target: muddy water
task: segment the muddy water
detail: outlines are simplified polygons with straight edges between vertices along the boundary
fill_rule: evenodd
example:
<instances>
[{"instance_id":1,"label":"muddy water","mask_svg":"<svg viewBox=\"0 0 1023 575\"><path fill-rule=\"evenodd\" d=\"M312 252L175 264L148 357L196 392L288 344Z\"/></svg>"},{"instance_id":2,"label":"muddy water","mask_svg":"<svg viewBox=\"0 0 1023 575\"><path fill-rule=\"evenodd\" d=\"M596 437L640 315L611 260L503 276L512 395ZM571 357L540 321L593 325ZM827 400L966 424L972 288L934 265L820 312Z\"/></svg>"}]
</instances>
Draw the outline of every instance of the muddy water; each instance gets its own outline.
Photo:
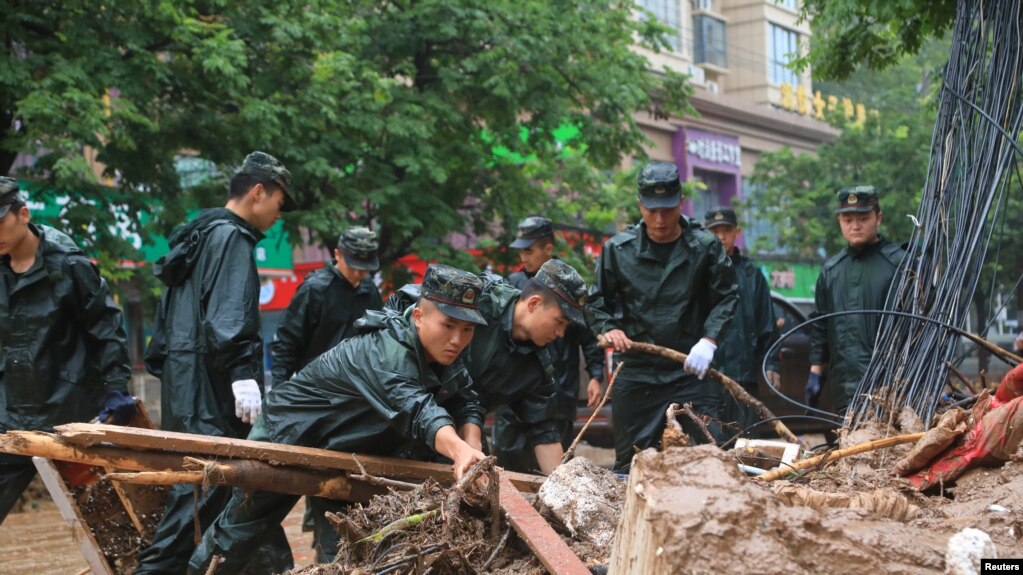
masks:
<instances>
[{"instance_id":1,"label":"muddy water","mask_svg":"<svg viewBox=\"0 0 1023 575\"><path fill-rule=\"evenodd\" d=\"M52 501L36 501L37 509L9 515L0 526L0 575L72 575L84 570L87 566L71 533ZM301 522L304 509L303 499L284 521L285 530L295 556L296 566L304 566L313 562L315 554L311 547L311 533L301 533Z\"/></svg>"}]
</instances>

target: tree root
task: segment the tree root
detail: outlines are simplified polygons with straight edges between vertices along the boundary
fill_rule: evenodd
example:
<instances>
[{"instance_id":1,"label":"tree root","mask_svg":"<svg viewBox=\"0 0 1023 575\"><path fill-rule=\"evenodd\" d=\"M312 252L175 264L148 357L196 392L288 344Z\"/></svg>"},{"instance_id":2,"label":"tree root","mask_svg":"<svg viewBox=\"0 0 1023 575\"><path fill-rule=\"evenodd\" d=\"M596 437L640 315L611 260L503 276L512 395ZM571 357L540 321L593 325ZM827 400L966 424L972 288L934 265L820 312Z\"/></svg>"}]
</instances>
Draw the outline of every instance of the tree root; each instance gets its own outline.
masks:
<instances>
[{"instance_id":1,"label":"tree root","mask_svg":"<svg viewBox=\"0 0 1023 575\"><path fill-rule=\"evenodd\" d=\"M496 460L493 456L484 459L473 465L449 492L442 508L442 516L444 520L444 535L445 539L451 539L455 521L462 500L482 474L487 474L490 484L498 484L498 479L495 466ZM492 520L491 531L496 530L499 526L499 506L495 506L492 498L490 503L492 507L497 507L497 525ZM491 498L496 494L490 490L497 488L492 488L488 484L487 495Z\"/></svg>"}]
</instances>

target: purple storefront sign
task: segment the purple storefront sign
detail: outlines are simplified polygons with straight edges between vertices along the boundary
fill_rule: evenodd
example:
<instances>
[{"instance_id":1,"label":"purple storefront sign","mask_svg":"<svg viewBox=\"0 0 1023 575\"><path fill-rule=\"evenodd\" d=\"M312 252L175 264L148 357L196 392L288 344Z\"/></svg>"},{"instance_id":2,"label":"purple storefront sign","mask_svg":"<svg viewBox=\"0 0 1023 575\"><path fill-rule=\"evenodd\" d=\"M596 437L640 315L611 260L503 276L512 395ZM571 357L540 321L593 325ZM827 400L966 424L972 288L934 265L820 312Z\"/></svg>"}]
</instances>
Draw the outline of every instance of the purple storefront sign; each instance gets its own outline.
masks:
<instances>
[{"instance_id":1,"label":"purple storefront sign","mask_svg":"<svg viewBox=\"0 0 1023 575\"><path fill-rule=\"evenodd\" d=\"M730 205L733 198L739 197L741 190L741 148L737 137L713 133L689 127L680 127L673 138L673 153L683 181L692 181L697 171L703 180L709 180L708 187L717 193L717 204ZM683 211L692 215L693 208L692 201L686 199Z\"/></svg>"}]
</instances>

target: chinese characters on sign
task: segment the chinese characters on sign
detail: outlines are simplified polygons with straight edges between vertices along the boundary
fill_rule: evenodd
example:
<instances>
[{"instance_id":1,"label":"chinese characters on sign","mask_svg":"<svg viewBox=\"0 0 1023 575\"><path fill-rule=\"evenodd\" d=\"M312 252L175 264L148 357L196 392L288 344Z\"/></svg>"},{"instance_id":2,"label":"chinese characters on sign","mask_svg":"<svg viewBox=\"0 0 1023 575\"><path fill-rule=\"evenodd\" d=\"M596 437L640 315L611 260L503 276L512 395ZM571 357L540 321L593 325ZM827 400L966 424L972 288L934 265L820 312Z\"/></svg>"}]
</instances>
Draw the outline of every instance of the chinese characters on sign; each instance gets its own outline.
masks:
<instances>
[{"instance_id":1,"label":"chinese characters on sign","mask_svg":"<svg viewBox=\"0 0 1023 575\"><path fill-rule=\"evenodd\" d=\"M828 96L826 101L819 90L812 96L803 84L796 87L784 82L780 87L780 94L779 107L802 115L811 116L823 120L826 112L834 113L840 110L842 114L852 125L861 126L865 120L868 112L863 104L855 104L848 98L840 99L834 96ZM877 114L876 110L870 110L870 114Z\"/></svg>"},{"instance_id":2,"label":"chinese characters on sign","mask_svg":"<svg viewBox=\"0 0 1023 575\"><path fill-rule=\"evenodd\" d=\"M739 167L741 166L741 149L739 145L708 139L690 139L687 144L687 150L690 154L707 161L732 165Z\"/></svg>"}]
</instances>

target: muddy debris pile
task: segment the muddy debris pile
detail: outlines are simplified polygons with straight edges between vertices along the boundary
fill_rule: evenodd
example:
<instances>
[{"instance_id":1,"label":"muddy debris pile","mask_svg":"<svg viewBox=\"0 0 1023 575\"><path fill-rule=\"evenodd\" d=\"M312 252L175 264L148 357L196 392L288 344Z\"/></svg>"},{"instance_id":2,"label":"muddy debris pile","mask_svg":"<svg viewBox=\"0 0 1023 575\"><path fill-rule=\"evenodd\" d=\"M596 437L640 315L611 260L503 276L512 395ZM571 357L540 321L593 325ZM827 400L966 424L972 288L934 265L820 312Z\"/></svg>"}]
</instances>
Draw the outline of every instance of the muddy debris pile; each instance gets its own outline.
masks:
<instances>
[{"instance_id":1,"label":"muddy debris pile","mask_svg":"<svg viewBox=\"0 0 1023 575\"><path fill-rule=\"evenodd\" d=\"M711 445L688 448L673 448L659 453L649 449L635 457L627 489L627 499L614 544L610 566L612 573L750 573L789 575L793 573L843 573L869 575L880 573L933 573L943 569L946 538L902 521L879 517L864 509L842 508L815 509L802 505L791 505L773 493L770 486L743 476L732 456Z\"/></svg>"},{"instance_id":2,"label":"muddy debris pile","mask_svg":"<svg viewBox=\"0 0 1023 575\"><path fill-rule=\"evenodd\" d=\"M518 535L501 512L496 469L491 466L476 467L479 478L447 488L429 480L411 491L393 490L386 495L375 496L367 505L353 505L345 515L327 514L341 538L337 559L331 564L318 564L292 570L287 575L327 575L359 573L418 573L465 574L474 573L505 574L542 574L546 572L540 561ZM611 534L620 514L624 483L607 470L597 467L582 457L565 465L545 483L546 495L528 496L578 557L590 566L606 563L610 552L610 538L602 545L587 535L589 529L609 526ZM589 507L579 499L583 494L600 498L600 505ZM545 496L550 505L541 502Z\"/></svg>"},{"instance_id":3,"label":"muddy debris pile","mask_svg":"<svg viewBox=\"0 0 1023 575\"><path fill-rule=\"evenodd\" d=\"M997 443L1003 448L1011 447L1016 456L988 459L945 482L921 489L919 484L894 473L919 458L933 462L947 449L960 449L974 439L963 434L961 413L936 424L926 436L913 417L898 417L892 427L874 424L840 435L840 450L880 444L885 447L822 462L794 472L792 465L782 479L768 481L752 478L741 472L739 455L707 445L643 451L634 460L610 562L610 573L762 573L766 574L817 573L976 573L980 557L1023 557L1023 465L1015 444ZM903 443L889 446L898 437L906 438ZM991 420L973 417L968 421Z\"/></svg>"}]
</instances>

